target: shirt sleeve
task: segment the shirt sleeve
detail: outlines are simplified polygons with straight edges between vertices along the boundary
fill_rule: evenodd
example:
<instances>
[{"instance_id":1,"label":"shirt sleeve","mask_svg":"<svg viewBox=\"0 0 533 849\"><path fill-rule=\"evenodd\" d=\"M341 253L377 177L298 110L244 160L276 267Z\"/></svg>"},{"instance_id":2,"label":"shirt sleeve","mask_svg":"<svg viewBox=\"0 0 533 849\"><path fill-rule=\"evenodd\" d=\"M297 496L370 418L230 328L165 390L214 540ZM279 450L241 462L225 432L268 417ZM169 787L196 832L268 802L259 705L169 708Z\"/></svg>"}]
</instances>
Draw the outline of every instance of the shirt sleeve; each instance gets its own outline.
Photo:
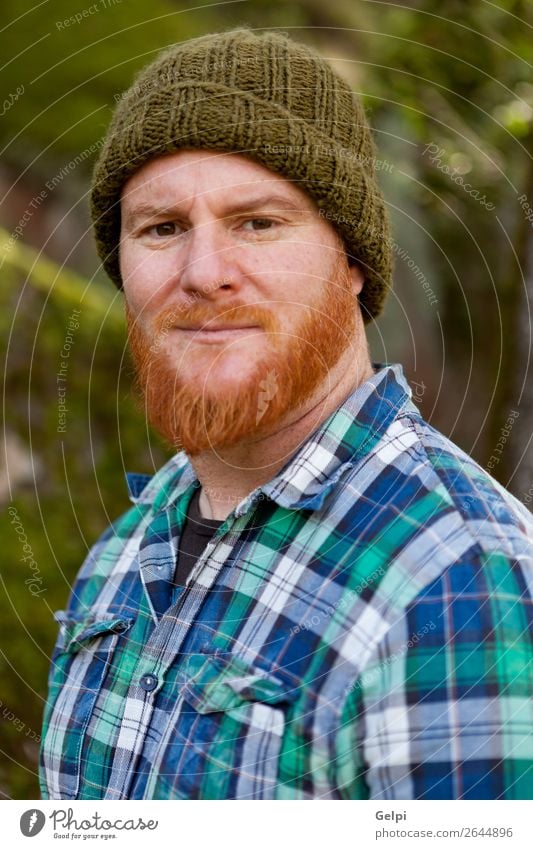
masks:
<instances>
[{"instance_id":1,"label":"shirt sleeve","mask_svg":"<svg viewBox=\"0 0 533 849\"><path fill-rule=\"evenodd\" d=\"M345 696L337 738L337 783L341 797L387 800L428 799L533 799L533 686L531 576L522 563L498 552L487 553L477 549L446 568L440 576L422 590L396 619Z\"/></svg>"}]
</instances>

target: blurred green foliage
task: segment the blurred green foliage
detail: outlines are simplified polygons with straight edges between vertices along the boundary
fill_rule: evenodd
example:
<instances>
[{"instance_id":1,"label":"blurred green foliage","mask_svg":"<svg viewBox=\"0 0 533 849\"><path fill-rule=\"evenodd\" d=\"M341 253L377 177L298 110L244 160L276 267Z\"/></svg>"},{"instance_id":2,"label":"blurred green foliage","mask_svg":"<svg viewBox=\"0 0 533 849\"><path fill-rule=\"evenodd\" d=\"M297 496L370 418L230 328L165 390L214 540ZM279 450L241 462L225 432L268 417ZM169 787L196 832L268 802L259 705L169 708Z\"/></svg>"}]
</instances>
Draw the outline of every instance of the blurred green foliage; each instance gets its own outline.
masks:
<instances>
[{"instance_id":1,"label":"blurred green foliage","mask_svg":"<svg viewBox=\"0 0 533 849\"><path fill-rule=\"evenodd\" d=\"M132 75L166 45L203 33L212 13L201 6L187 14L168 0L152 0L148 10L145 3L137 0L80 0L75 4L67 0L39 3L23 11L18 0L6 0L2 5L6 48L11 40L10 59L2 69L2 90L7 94L24 85L24 93L4 116L2 135L7 144L4 155L19 166L22 156L33 171L49 176L51 161L61 163L98 140L104 133L117 98L131 83Z\"/></svg>"}]
</instances>

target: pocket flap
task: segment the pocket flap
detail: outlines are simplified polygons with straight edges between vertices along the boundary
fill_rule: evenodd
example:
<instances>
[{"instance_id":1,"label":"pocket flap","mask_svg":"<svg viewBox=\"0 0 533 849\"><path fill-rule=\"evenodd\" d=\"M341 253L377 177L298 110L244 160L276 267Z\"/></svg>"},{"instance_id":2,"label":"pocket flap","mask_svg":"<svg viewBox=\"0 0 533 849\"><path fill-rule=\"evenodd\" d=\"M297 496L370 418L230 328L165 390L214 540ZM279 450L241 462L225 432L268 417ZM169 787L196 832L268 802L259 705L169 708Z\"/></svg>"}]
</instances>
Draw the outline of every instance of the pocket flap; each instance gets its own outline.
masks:
<instances>
[{"instance_id":1,"label":"pocket flap","mask_svg":"<svg viewBox=\"0 0 533 849\"><path fill-rule=\"evenodd\" d=\"M297 695L297 690L274 675L254 666L249 665L235 655L216 655L194 654L188 657L185 672L187 678L180 691L184 699L200 713L229 710L248 702L260 702L271 705L293 702Z\"/></svg>"},{"instance_id":2,"label":"pocket flap","mask_svg":"<svg viewBox=\"0 0 533 849\"><path fill-rule=\"evenodd\" d=\"M60 623L60 647L62 651L73 654L77 652L95 638L108 634L121 634L126 632L131 626L134 619L110 614L103 615L90 612L78 614L70 614L62 610L54 612L54 618Z\"/></svg>"}]
</instances>

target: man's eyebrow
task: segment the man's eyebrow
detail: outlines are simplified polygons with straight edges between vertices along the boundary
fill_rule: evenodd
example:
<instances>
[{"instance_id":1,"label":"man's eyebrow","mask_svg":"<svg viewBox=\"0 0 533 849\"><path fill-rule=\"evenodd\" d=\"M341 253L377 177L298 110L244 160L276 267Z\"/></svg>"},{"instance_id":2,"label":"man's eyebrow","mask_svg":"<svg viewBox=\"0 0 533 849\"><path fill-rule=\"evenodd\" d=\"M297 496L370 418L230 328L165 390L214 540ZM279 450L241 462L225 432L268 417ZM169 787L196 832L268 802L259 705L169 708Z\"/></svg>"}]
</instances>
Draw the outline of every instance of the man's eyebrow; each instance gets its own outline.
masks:
<instances>
[{"instance_id":1,"label":"man's eyebrow","mask_svg":"<svg viewBox=\"0 0 533 849\"><path fill-rule=\"evenodd\" d=\"M223 218L230 217L236 214L251 213L266 207L273 207L280 210L303 212L310 210L300 202L277 195L267 195L238 200L224 204L224 214ZM174 216L178 217L183 214L179 204L172 206L160 206L148 203L141 203L129 211L124 217L124 225L129 228L139 220L160 216Z\"/></svg>"}]
</instances>

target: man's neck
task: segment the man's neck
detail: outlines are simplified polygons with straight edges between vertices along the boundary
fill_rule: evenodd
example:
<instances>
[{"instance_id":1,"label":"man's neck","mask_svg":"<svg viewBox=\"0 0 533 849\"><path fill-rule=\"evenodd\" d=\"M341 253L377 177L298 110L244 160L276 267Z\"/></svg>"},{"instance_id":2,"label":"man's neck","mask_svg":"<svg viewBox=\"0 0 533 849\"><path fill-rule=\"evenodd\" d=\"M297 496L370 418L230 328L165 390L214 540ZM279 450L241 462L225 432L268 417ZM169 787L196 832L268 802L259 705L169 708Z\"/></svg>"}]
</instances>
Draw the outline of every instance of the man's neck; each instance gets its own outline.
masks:
<instances>
[{"instance_id":1,"label":"man's neck","mask_svg":"<svg viewBox=\"0 0 533 849\"><path fill-rule=\"evenodd\" d=\"M293 411L268 434L254 442L248 440L226 449L206 452L189 458L202 487L199 503L200 512L205 518L224 520L241 500L259 486L271 480L285 465L307 439L343 402L358 386L374 374L366 348L363 355L356 359L357 366L354 371L353 348L329 374L325 384L321 385L305 407Z\"/></svg>"}]
</instances>

